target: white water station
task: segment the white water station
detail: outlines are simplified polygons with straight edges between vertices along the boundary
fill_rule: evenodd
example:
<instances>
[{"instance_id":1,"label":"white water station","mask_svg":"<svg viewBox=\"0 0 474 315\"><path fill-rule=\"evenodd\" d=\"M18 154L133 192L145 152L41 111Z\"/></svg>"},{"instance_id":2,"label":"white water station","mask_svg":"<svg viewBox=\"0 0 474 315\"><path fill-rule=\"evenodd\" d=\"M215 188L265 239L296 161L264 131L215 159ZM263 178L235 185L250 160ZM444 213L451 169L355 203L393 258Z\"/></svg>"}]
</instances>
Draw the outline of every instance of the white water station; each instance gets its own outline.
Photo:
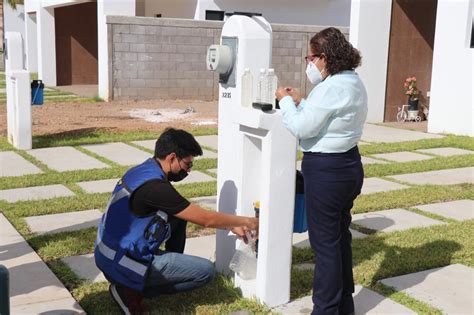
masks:
<instances>
[{"instance_id":1,"label":"white water station","mask_svg":"<svg viewBox=\"0 0 474 315\"><path fill-rule=\"evenodd\" d=\"M220 44L209 47L207 58L208 69L219 73L218 156L217 209L221 212L254 217L254 205L257 200L260 204L259 223L258 257L255 277L243 279L235 273L235 285L239 287L245 297L253 297L271 307L289 302L293 223L293 216L295 201L295 177L297 140L283 125L281 112L275 109L264 111L242 103L248 93L248 81L244 91L242 81L244 70L248 68L254 79L260 74L260 69L267 69L271 67L272 45L272 30L270 24L261 16L233 15L225 22L222 32ZM216 241L216 267L221 272L229 274L229 263L240 242L226 231L218 230ZM253 79L250 94L254 103L258 98L257 91L257 80Z\"/></svg>"}]
</instances>

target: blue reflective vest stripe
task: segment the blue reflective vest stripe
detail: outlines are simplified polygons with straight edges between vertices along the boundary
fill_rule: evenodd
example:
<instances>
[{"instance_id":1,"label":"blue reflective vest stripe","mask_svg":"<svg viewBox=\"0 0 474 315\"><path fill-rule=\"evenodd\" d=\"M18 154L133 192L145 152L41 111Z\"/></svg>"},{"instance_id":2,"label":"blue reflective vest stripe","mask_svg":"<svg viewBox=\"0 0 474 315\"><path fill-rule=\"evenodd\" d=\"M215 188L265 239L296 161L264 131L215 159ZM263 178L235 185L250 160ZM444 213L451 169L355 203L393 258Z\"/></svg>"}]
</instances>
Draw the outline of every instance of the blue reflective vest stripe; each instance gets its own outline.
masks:
<instances>
[{"instance_id":1,"label":"blue reflective vest stripe","mask_svg":"<svg viewBox=\"0 0 474 315\"><path fill-rule=\"evenodd\" d=\"M138 291L143 291L153 258L160 246L170 235L170 227L167 223L167 213L160 211L147 217L137 217L133 215L129 207L130 197L134 191L148 181L156 179L163 179L164 175L156 160L150 158L143 163L130 169L116 185L99 225L94 254L97 267L101 270L109 281L120 284Z\"/></svg>"}]
</instances>

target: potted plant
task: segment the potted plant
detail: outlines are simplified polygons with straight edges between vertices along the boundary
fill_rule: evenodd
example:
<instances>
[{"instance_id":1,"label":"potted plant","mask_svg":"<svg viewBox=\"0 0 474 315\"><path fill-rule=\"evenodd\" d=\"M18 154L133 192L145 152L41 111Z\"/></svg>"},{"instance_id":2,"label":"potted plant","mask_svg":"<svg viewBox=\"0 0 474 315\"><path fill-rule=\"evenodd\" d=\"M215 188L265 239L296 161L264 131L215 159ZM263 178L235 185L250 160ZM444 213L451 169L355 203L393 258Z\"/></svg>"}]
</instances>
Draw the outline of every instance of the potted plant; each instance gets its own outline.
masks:
<instances>
[{"instance_id":1,"label":"potted plant","mask_svg":"<svg viewBox=\"0 0 474 315\"><path fill-rule=\"evenodd\" d=\"M403 85L405 95L408 95L408 101L409 109L407 110L418 110L418 104L419 98L418 100L419 91L417 87L417 83L415 75L407 78L406 79Z\"/></svg>"}]
</instances>

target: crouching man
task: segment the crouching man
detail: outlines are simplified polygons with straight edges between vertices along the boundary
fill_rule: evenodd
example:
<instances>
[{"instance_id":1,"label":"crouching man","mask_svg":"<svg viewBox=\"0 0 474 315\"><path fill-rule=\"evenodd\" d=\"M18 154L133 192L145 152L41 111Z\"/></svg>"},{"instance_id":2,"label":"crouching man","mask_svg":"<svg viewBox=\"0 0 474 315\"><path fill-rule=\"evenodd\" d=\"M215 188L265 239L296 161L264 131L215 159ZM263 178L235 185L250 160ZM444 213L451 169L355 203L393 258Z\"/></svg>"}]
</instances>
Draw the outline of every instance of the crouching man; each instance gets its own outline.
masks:
<instances>
[{"instance_id":1,"label":"crouching man","mask_svg":"<svg viewBox=\"0 0 474 315\"><path fill-rule=\"evenodd\" d=\"M214 263L202 258L183 254L186 238L186 225L188 221L205 227L229 229L238 236L244 238L246 231L258 231L258 218L237 216L206 210L195 204L192 204L178 193L170 183L179 181L185 178L192 169L194 156L202 155L202 149L192 135L183 130L168 129L157 139L154 157L127 171L116 185L100 223L95 248L95 263L111 283L109 289L111 296L125 314L138 314L143 312L142 302L143 298L186 291L204 286L212 280L215 274ZM165 250L159 249L163 243Z\"/></svg>"}]
</instances>

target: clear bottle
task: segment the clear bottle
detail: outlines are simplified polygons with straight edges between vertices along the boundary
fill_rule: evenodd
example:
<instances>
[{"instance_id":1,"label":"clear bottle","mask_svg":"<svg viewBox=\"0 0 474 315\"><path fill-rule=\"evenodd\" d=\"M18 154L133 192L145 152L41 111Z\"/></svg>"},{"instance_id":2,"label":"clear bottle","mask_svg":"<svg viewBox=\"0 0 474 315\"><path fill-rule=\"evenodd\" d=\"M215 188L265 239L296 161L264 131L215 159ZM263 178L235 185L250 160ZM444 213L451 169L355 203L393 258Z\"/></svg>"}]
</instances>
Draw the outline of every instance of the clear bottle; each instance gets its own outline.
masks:
<instances>
[{"instance_id":1,"label":"clear bottle","mask_svg":"<svg viewBox=\"0 0 474 315\"><path fill-rule=\"evenodd\" d=\"M274 71L274 69L270 68L267 73L267 94L266 99L267 97L267 103L271 103L273 107L274 110L275 108L276 100L275 95L278 85L278 79Z\"/></svg>"},{"instance_id":2,"label":"clear bottle","mask_svg":"<svg viewBox=\"0 0 474 315\"><path fill-rule=\"evenodd\" d=\"M242 77L242 86L241 105L244 107L249 107L252 105L253 93L253 78L249 68L244 68L244 73Z\"/></svg>"},{"instance_id":3,"label":"clear bottle","mask_svg":"<svg viewBox=\"0 0 474 315\"><path fill-rule=\"evenodd\" d=\"M257 101L260 102L267 102L267 84L266 71L263 67L260 71L258 80L257 91Z\"/></svg>"},{"instance_id":4,"label":"clear bottle","mask_svg":"<svg viewBox=\"0 0 474 315\"><path fill-rule=\"evenodd\" d=\"M247 234L248 244L246 244L242 241L238 248L235 252L229 264L229 268L237 274L241 278L245 280L255 279L256 275L257 267L257 259L255 253L255 242L252 238L250 234Z\"/></svg>"}]
</instances>

